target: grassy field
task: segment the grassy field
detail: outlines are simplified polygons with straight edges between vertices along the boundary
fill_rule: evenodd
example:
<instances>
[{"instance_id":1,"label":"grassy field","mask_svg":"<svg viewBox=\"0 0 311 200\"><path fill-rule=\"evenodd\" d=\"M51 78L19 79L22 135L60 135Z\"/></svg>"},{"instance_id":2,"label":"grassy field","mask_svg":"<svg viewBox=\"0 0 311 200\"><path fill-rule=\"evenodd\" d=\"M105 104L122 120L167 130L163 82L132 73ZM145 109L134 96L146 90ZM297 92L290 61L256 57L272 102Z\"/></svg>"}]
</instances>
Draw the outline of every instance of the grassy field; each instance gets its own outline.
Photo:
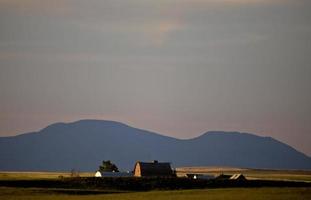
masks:
<instances>
[{"instance_id":1,"label":"grassy field","mask_svg":"<svg viewBox=\"0 0 311 200\"><path fill-rule=\"evenodd\" d=\"M300 181L304 181L311 182L311 171L293 170L275 170L253 169L237 168L221 167L185 167L181 168L176 168L177 174L179 176L183 176L188 173L192 173L207 174L214 175L216 176L222 173L227 174L231 174L242 173L248 179L274 180L279 180Z\"/></svg>"},{"instance_id":2,"label":"grassy field","mask_svg":"<svg viewBox=\"0 0 311 200\"><path fill-rule=\"evenodd\" d=\"M195 173L217 175L222 174L220 173L229 174L241 173L249 179L255 179L276 180L286 180L303 181L307 181L311 182L311 171L291 170L268 170L252 169L232 168L228 168L220 167L222 168L208 167L186 167L182 168L177 168L177 176L185 176L186 173ZM72 173L68 172L0 172L0 180L21 180L44 179L53 179L61 177L70 177ZM94 172L80 172L78 176L85 177L90 177L94 176Z\"/></svg>"},{"instance_id":3,"label":"grassy field","mask_svg":"<svg viewBox=\"0 0 311 200\"><path fill-rule=\"evenodd\" d=\"M127 200L131 199L140 200L146 199L151 200L162 200L166 199L183 200L191 199L192 200L202 199L213 200L221 200L225 199L232 200L248 199L257 200L289 200L311 199L311 188L246 188L224 189L212 189L190 190L162 191L141 192L121 193L112 193L104 194L100 193L96 194L89 194L85 195L81 194L68 193L68 191L60 191L49 189L41 190L43 189L34 189L6 188L0 187L0 199L11 200L17 200L21 199L28 200L28 199L39 200L65 199L72 200L100 200L98 199L112 200L116 199L121 200Z\"/></svg>"},{"instance_id":4,"label":"grassy field","mask_svg":"<svg viewBox=\"0 0 311 200\"><path fill-rule=\"evenodd\" d=\"M44 179L55 179L61 177L71 177L71 173L69 172L0 172L0 180L25 180ZM94 176L94 173L90 172L83 172L78 174L80 175L78 176L85 177L90 177Z\"/></svg>"},{"instance_id":5,"label":"grassy field","mask_svg":"<svg viewBox=\"0 0 311 200\"><path fill-rule=\"evenodd\" d=\"M57 184L53 186L49 185L45 186L18 187L12 186L10 187L0 186L0 199L10 200L29 199L47 200L52 199L84 200L111 199L126 200L133 199L137 200L144 199L152 200L173 199L179 200L188 199L194 200L199 199L205 199L216 200L221 199L236 200L240 199L265 200L285 200L289 199L293 200L298 199L311 199L311 187L274 187L230 188L205 189L179 190L157 190L146 192L123 191L104 187L105 188L96 188L88 187L81 189L69 186L62 187ZM267 179L305 181L311 181L311 172L307 171L287 171L265 170L255 170L232 168L178 168L179 175L186 173L200 173L215 174L223 173L228 174L241 173L245 174L248 179ZM44 182L55 182L63 179L59 177L70 177L72 173L62 172L0 172L0 181L13 181L24 180L32 182L39 180L44 180ZM82 177L92 177L94 173L78 173Z\"/></svg>"},{"instance_id":6,"label":"grassy field","mask_svg":"<svg viewBox=\"0 0 311 200\"><path fill-rule=\"evenodd\" d=\"M311 171L291 170L274 170L252 169L235 168L223 167L185 167L181 168L176 168L177 175L181 177L188 173L193 173L217 175L222 174L220 173L229 174L241 173L249 179L253 179L276 180L285 180L302 181L306 181L311 182ZM72 173L68 172L0 172L0 180L21 180L44 179L53 179L61 177L70 177ZM80 172L79 175L81 177L93 177L95 172Z\"/></svg>"}]
</instances>

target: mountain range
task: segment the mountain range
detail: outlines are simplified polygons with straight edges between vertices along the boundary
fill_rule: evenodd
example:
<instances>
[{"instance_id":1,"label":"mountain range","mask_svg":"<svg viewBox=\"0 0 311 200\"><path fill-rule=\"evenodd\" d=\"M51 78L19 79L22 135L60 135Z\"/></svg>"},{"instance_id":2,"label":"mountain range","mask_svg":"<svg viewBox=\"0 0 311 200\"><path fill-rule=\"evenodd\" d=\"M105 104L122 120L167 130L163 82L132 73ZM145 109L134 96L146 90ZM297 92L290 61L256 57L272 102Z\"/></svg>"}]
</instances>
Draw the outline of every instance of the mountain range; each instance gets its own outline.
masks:
<instances>
[{"instance_id":1,"label":"mountain range","mask_svg":"<svg viewBox=\"0 0 311 200\"><path fill-rule=\"evenodd\" d=\"M74 169L81 171L95 171L103 160L110 160L123 170L132 170L136 161L150 161L155 160L171 162L174 167L187 166L230 166L248 168L283 169L311 169L311 158L304 154L285 144L270 137L262 137L247 133L214 131L207 132L198 137L190 139L179 139L162 135L152 132L140 129L134 128L122 123L112 121L96 120L82 120L70 123L59 123L53 124L37 132L28 133L10 137L0 137L0 170L15 171L67 171Z\"/></svg>"}]
</instances>

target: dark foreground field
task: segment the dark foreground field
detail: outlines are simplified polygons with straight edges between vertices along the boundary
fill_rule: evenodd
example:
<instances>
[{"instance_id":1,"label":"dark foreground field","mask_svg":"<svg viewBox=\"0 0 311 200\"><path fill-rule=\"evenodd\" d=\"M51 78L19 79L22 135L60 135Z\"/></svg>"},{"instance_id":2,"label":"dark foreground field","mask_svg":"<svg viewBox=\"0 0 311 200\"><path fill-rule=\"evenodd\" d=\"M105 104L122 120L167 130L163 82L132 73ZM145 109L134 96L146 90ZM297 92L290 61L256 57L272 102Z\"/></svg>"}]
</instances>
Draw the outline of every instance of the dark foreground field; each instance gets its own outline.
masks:
<instances>
[{"instance_id":1,"label":"dark foreground field","mask_svg":"<svg viewBox=\"0 0 311 200\"><path fill-rule=\"evenodd\" d=\"M68 174L64 173L57 175L57 173L42 173L38 172L20 173L5 173L0 173L0 199L44 199L133 199L137 200L142 199L146 199L150 200L155 199L224 199L273 199L311 199L311 183L307 181L261 180L255 179L243 181L225 180L195 180L184 178L136 178L132 177L128 178L104 178L86 177L91 174L81 174L85 177L72 178L68 177Z\"/></svg>"},{"instance_id":2,"label":"dark foreground field","mask_svg":"<svg viewBox=\"0 0 311 200\"><path fill-rule=\"evenodd\" d=\"M185 190L163 191L140 192L120 193L108 193L86 194L63 193L60 191L48 189L41 189L9 188L0 187L0 199L11 200L17 200L21 199L26 200L30 199L39 200L65 199L68 200L98 200L102 199L109 200L130 200L128 199L142 200L146 199L151 200L162 200L166 199L183 200L200 200L204 199L211 200L238 200L242 199L261 200L292 200L311 199L311 188L238 188L216 189L207 189Z\"/></svg>"},{"instance_id":3,"label":"dark foreground field","mask_svg":"<svg viewBox=\"0 0 311 200\"><path fill-rule=\"evenodd\" d=\"M45 188L68 189L101 190L128 191L140 191L163 190L197 189L216 188L244 188L267 187L311 187L311 183L309 182L286 181L272 180L219 180L215 179L209 180L182 178L148 178L126 177L114 177L116 178L108 177L103 178L87 177L78 177L76 178L64 178L50 179L14 180L0 180L0 187L32 188Z\"/></svg>"}]
</instances>

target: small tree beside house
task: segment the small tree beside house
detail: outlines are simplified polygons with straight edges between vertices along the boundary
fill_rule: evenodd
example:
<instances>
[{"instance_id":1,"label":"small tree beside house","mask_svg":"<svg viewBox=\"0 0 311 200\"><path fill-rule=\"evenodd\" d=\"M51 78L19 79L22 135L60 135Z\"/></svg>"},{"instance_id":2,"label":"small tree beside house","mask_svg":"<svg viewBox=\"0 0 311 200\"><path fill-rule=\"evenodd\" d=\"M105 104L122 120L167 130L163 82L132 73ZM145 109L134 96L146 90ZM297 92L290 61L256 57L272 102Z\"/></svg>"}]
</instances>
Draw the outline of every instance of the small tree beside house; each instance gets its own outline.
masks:
<instances>
[{"instance_id":1,"label":"small tree beside house","mask_svg":"<svg viewBox=\"0 0 311 200\"><path fill-rule=\"evenodd\" d=\"M99 166L99 170L97 171L104 172L119 172L119 170L117 166L109 160L105 161L106 160L102 161L102 165Z\"/></svg>"}]
</instances>

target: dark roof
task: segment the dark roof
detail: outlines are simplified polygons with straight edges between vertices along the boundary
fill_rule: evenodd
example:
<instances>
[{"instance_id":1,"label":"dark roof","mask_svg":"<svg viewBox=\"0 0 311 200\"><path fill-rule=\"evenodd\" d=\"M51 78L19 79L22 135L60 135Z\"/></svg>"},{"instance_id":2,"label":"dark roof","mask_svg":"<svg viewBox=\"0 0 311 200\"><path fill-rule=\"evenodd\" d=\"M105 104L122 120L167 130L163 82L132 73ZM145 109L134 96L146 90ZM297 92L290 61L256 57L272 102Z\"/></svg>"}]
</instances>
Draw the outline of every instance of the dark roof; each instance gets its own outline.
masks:
<instances>
[{"instance_id":1,"label":"dark roof","mask_svg":"<svg viewBox=\"0 0 311 200\"><path fill-rule=\"evenodd\" d=\"M237 174L231 175L222 174L216 177L217 180L246 180L245 176L241 174Z\"/></svg>"},{"instance_id":2,"label":"dark roof","mask_svg":"<svg viewBox=\"0 0 311 200\"><path fill-rule=\"evenodd\" d=\"M221 174L215 178L218 180L225 180L230 179L230 178L232 175Z\"/></svg>"},{"instance_id":3,"label":"dark roof","mask_svg":"<svg viewBox=\"0 0 311 200\"><path fill-rule=\"evenodd\" d=\"M170 176L174 173L173 172L171 168L170 163L166 162L162 162L162 163L156 161L154 162L137 162L135 165L136 168L137 164L141 165L140 166L141 174L141 176Z\"/></svg>"},{"instance_id":4,"label":"dark roof","mask_svg":"<svg viewBox=\"0 0 311 200\"><path fill-rule=\"evenodd\" d=\"M245 176L241 174L235 174L231 176L230 179L233 180L246 180Z\"/></svg>"}]
</instances>

